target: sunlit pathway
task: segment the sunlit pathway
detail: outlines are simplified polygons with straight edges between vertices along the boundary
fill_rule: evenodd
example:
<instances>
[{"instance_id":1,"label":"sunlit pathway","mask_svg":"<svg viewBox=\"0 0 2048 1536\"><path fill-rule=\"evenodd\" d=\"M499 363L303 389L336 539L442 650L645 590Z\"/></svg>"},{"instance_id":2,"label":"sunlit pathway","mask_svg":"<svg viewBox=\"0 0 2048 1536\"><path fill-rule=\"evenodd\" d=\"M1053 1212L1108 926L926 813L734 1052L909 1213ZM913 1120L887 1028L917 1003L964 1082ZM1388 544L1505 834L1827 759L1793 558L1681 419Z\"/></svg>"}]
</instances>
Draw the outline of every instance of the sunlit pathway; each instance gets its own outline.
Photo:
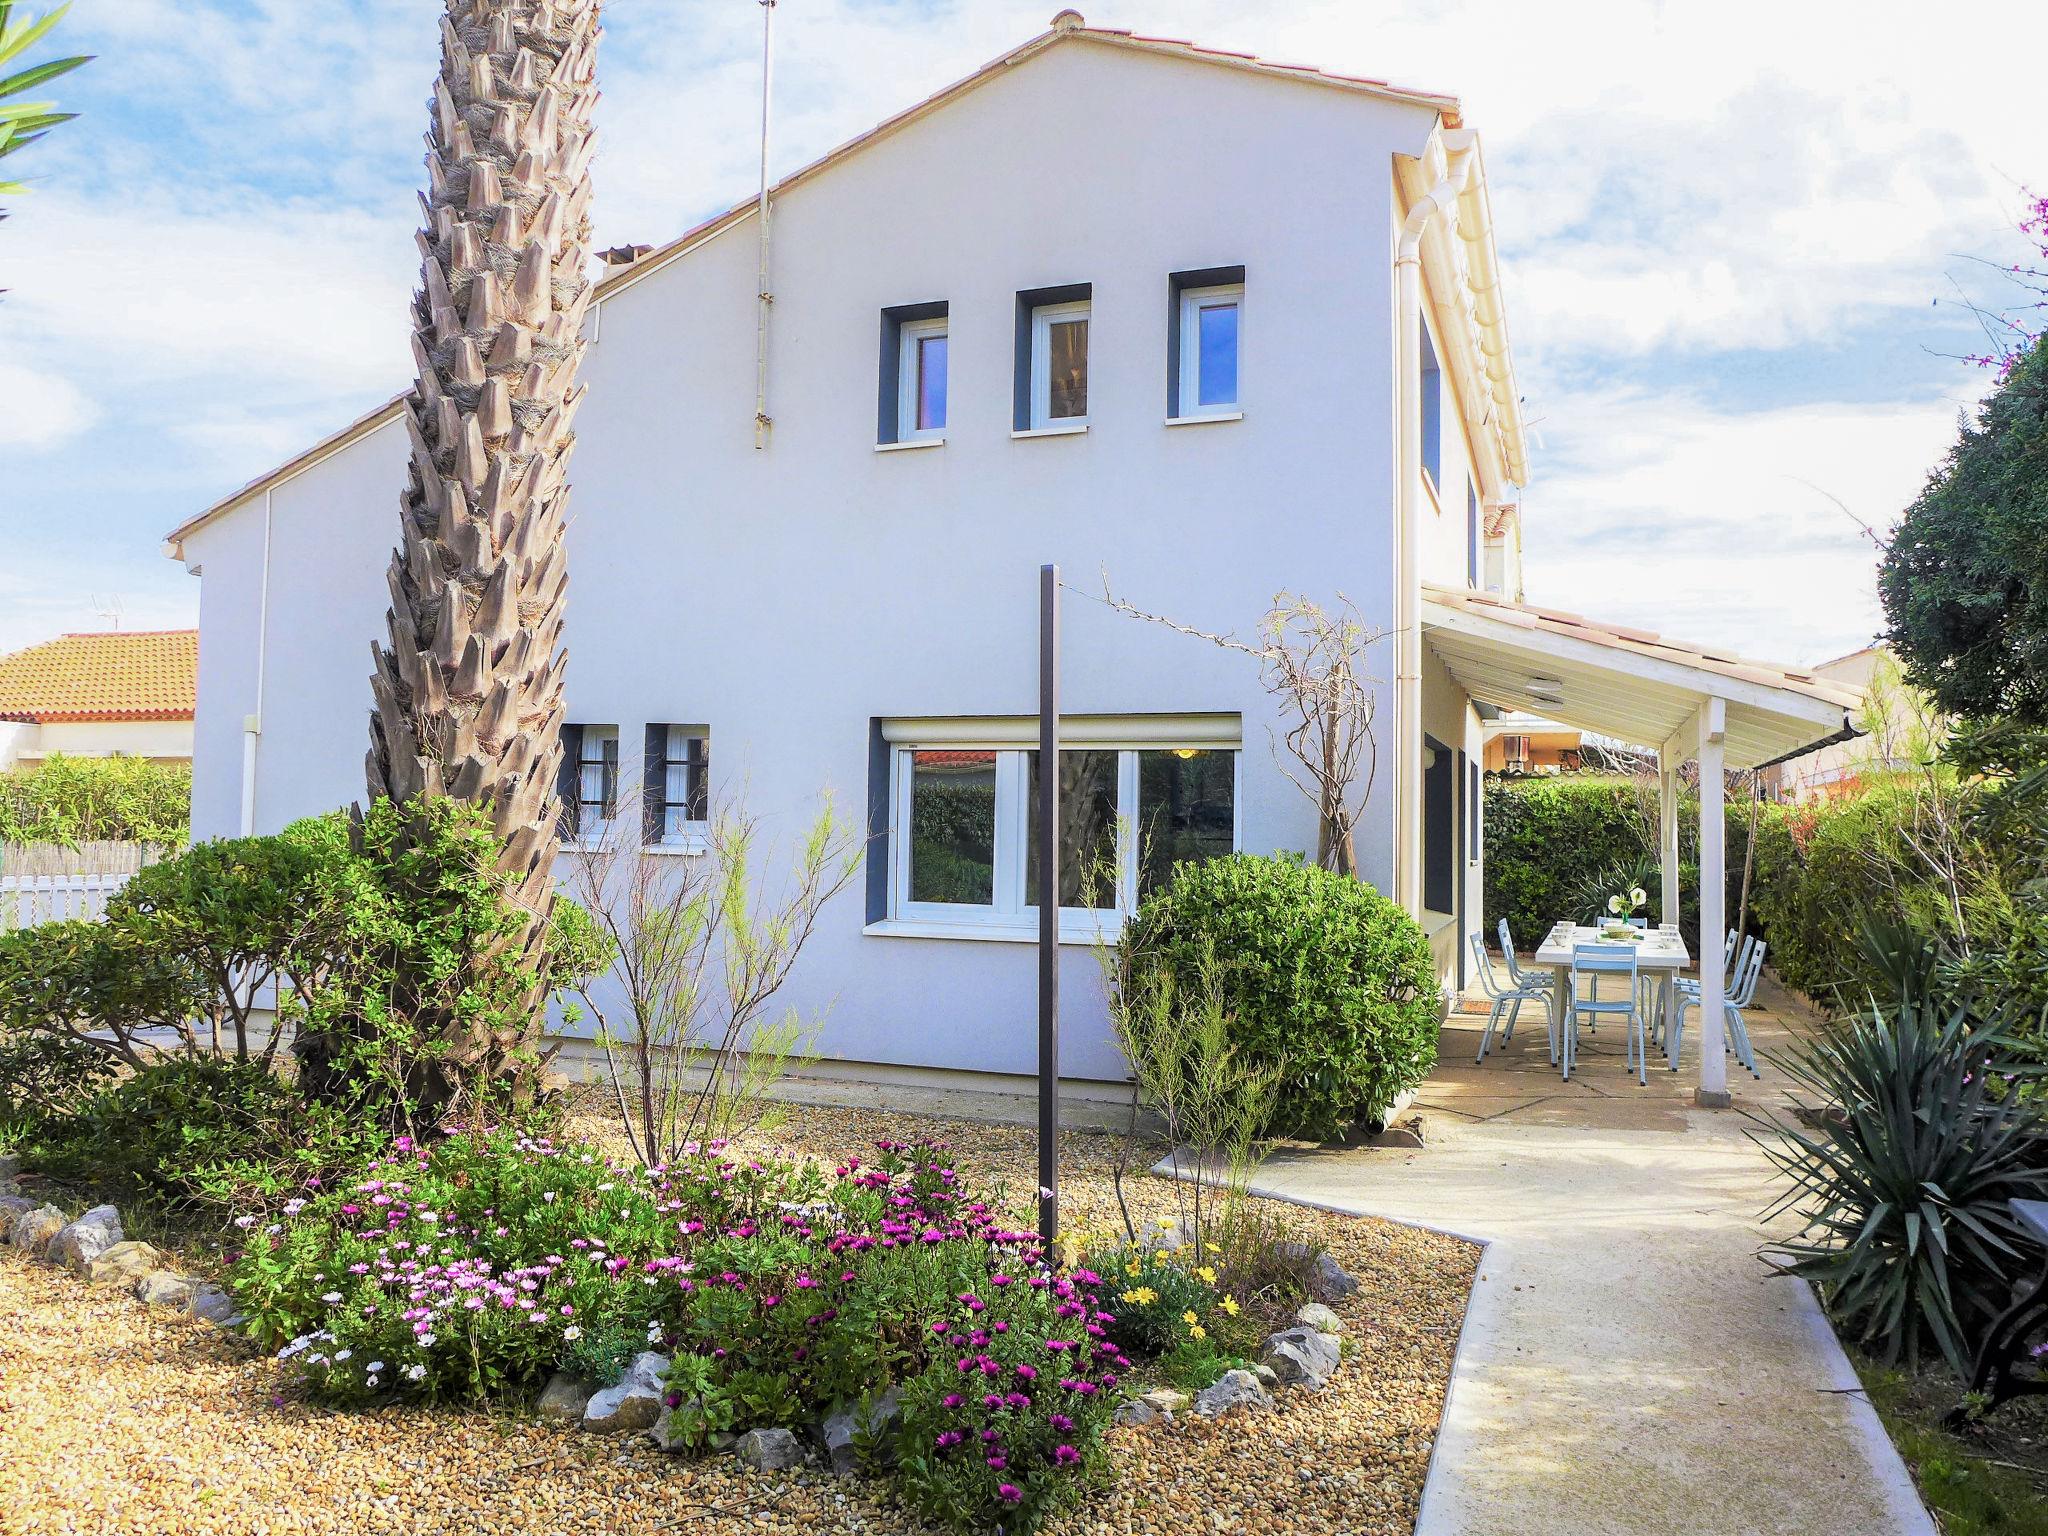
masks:
<instances>
[{"instance_id":1,"label":"sunlit pathway","mask_svg":"<svg viewBox=\"0 0 2048 1536\"><path fill-rule=\"evenodd\" d=\"M1444 1031L1444 1065L1421 1096L1429 1143L1420 1153L1365 1150L1284 1154L1261 1169L1261 1187L1318 1203L1442 1227L1488 1240L1418 1525L1420 1536L1638 1533L1932 1536L1935 1529L1882 1428L1805 1284L1774 1277L1756 1255L1771 1176L1739 1110L1779 1103L1778 1078L1766 1061L1761 1084L1736 1070L1738 1110L1708 1113L1689 1106L1690 1070L1638 1087L1605 1041L1570 1086L1549 1069L1541 1024L1529 1018L1511 1046L1474 1068L1478 1020L1456 1016ZM1798 1008L1773 992L1780 1014L1754 1024L1760 1053L1779 1047Z\"/></svg>"}]
</instances>

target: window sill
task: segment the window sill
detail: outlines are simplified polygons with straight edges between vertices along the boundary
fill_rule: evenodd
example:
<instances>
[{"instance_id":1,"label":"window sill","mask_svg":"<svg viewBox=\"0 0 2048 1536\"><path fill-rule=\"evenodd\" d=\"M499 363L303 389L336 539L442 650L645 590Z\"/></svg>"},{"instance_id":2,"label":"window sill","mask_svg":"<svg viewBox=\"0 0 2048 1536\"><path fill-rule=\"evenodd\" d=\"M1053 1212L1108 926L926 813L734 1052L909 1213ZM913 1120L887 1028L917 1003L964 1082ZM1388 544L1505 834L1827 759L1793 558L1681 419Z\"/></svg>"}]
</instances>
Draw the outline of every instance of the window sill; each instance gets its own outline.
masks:
<instances>
[{"instance_id":1,"label":"window sill","mask_svg":"<svg viewBox=\"0 0 2048 1536\"><path fill-rule=\"evenodd\" d=\"M1165 418L1164 426L1176 427L1217 423L1237 422L1243 420L1243 412L1239 410L1187 416L1176 416Z\"/></svg>"},{"instance_id":2,"label":"window sill","mask_svg":"<svg viewBox=\"0 0 2048 1536\"><path fill-rule=\"evenodd\" d=\"M936 448L944 446L947 438L941 436L921 437L876 444L874 451L880 453Z\"/></svg>"},{"instance_id":3,"label":"window sill","mask_svg":"<svg viewBox=\"0 0 2048 1536\"><path fill-rule=\"evenodd\" d=\"M704 835L692 835L684 838L666 839L655 843L642 845L643 854L659 856L692 857L706 855L709 851L709 841Z\"/></svg>"},{"instance_id":4,"label":"window sill","mask_svg":"<svg viewBox=\"0 0 2048 1536\"><path fill-rule=\"evenodd\" d=\"M1026 927L1013 924L957 922L911 918L892 918L866 924L862 932L867 936L924 939L961 940L1017 944L1035 944L1039 936L1035 921ZM1062 921L1058 941L1062 946L1090 945L1098 941L1114 943L1122 930L1121 915L1101 923L1069 919Z\"/></svg>"},{"instance_id":5,"label":"window sill","mask_svg":"<svg viewBox=\"0 0 2048 1536\"><path fill-rule=\"evenodd\" d=\"M1015 439L1050 437L1085 434L1089 429L1089 423L1085 421L1070 422L1036 428L1012 430L1011 436Z\"/></svg>"}]
</instances>

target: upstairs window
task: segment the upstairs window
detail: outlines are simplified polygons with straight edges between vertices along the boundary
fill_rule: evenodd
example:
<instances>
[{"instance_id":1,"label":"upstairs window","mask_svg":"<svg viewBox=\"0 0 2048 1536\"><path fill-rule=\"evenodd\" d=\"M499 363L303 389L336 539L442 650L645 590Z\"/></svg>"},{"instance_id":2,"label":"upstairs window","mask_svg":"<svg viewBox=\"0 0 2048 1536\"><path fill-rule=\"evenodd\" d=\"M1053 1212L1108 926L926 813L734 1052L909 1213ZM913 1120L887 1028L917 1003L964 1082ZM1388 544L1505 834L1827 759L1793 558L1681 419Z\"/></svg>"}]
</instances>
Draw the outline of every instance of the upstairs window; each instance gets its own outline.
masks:
<instances>
[{"instance_id":1,"label":"upstairs window","mask_svg":"<svg viewBox=\"0 0 2048 1536\"><path fill-rule=\"evenodd\" d=\"M949 306L945 301L885 308L882 313L880 388L877 442L881 446L942 443L948 420Z\"/></svg>"},{"instance_id":2,"label":"upstairs window","mask_svg":"<svg viewBox=\"0 0 2048 1536\"><path fill-rule=\"evenodd\" d=\"M708 829L709 763L708 728L700 725L650 724L646 727L643 801L645 842L650 847L697 848L703 845Z\"/></svg>"},{"instance_id":3,"label":"upstairs window","mask_svg":"<svg viewBox=\"0 0 2048 1536\"><path fill-rule=\"evenodd\" d=\"M1088 414L1090 302L1041 306L1033 311L1033 428L1043 428L1064 425L1086 425Z\"/></svg>"},{"instance_id":4,"label":"upstairs window","mask_svg":"<svg viewBox=\"0 0 2048 1536\"><path fill-rule=\"evenodd\" d=\"M1170 280L1168 419L1180 421L1235 416L1239 412L1242 317L1245 290L1242 266L1173 274Z\"/></svg>"},{"instance_id":5,"label":"upstairs window","mask_svg":"<svg viewBox=\"0 0 2048 1536\"><path fill-rule=\"evenodd\" d=\"M1018 432L1078 432L1088 426L1090 401L1090 344L1092 289L1087 283L1018 292L1015 428Z\"/></svg>"},{"instance_id":6,"label":"upstairs window","mask_svg":"<svg viewBox=\"0 0 2048 1536\"><path fill-rule=\"evenodd\" d=\"M561 804L560 830L563 838L595 843L604 839L617 812L619 759L619 734L616 726L575 724L562 726L562 763L557 793Z\"/></svg>"},{"instance_id":7,"label":"upstairs window","mask_svg":"<svg viewBox=\"0 0 2048 1536\"><path fill-rule=\"evenodd\" d=\"M1439 490L1442 484L1442 372L1427 323L1418 315L1421 366L1420 370L1421 440L1422 467L1432 490Z\"/></svg>"}]
</instances>

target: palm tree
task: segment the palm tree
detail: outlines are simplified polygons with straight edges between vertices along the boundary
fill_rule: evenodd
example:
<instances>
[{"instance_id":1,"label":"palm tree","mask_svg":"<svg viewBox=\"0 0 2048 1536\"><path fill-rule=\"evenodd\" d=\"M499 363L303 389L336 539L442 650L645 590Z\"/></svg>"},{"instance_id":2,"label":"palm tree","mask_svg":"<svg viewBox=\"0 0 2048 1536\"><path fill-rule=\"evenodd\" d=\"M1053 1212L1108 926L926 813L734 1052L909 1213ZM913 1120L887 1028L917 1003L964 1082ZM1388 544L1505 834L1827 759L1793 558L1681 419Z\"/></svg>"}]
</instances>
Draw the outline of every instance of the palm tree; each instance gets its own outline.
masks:
<instances>
[{"instance_id":1,"label":"palm tree","mask_svg":"<svg viewBox=\"0 0 2048 1536\"><path fill-rule=\"evenodd\" d=\"M77 114L52 111L53 103L13 101L8 99L44 84L88 62L90 55L48 61L9 73L0 73L0 158L4 158L43 137L49 128L72 118ZM68 2L33 22L13 20L14 0L0 0L0 71L6 68L49 32L69 9ZM27 190L21 183L0 179L0 195L19 195Z\"/></svg>"},{"instance_id":2,"label":"palm tree","mask_svg":"<svg viewBox=\"0 0 2048 1536\"><path fill-rule=\"evenodd\" d=\"M388 646L376 647L368 790L402 805L450 795L488 807L515 899L528 918L517 942L528 974L537 977L552 901L565 658L562 643L566 580L563 533L585 309L592 295L587 265L600 0L446 0L440 69L430 105L424 228L417 235L424 279L412 305L418 382L406 405L411 459L389 580ZM469 1026L452 1014L412 1022L447 1048L438 1096L452 1098L465 1078L518 1075L520 1057L545 1023L545 992L535 980L523 1036Z\"/></svg>"}]
</instances>

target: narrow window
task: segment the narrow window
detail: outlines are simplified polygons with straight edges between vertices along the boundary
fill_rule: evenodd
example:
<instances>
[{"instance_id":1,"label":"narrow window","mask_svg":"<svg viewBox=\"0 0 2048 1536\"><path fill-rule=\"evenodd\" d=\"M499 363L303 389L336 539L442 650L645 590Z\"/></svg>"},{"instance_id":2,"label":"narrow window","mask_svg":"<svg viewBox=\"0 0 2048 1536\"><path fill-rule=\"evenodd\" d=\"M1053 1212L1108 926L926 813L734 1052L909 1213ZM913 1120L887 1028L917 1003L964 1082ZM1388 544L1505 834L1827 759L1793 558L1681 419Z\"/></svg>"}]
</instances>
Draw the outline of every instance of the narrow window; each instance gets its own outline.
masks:
<instances>
[{"instance_id":1,"label":"narrow window","mask_svg":"<svg viewBox=\"0 0 2048 1536\"><path fill-rule=\"evenodd\" d=\"M1067 303L1042 305L1032 310L1032 429L1087 425L1089 410L1089 360L1090 300Z\"/></svg>"},{"instance_id":2,"label":"narrow window","mask_svg":"<svg viewBox=\"0 0 2048 1536\"><path fill-rule=\"evenodd\" d=\"M1442 427L1442 374L1427 324L1418 315L1417 322L1420 333L1421 371L1420 375L1422 466L1433 491L1441 486Z\"/></svg>"},{"instance_id":3,"label":"narrow window","mask_svg":"<svg viewBox=\"0 0 2048 1536\"><path fill-rule=\"evenodd\" d=\"M1429 912L1455 914L1455 841L1457 834L1455 799L1458 781L1452 749L1425 735L1423 758L1423 905Z\"/></svg>"},{"instance_id":4,"label":"narrow window","mask_svg":"<svg viewBox=\"0 0 2048 1536\"><path fill-rule=\"evenodd\" d=\"M1480 567L1482 547L1482 531L1479 500L1475 484L1468 477L1467 493L1468 587L1477 590L1480 584Z\"/></svg>"},{"instance_id":5,"label":"narrow window","mask_svg":"<svg viewBox=\"0 0 2048 1536\"><path fill-rule=\"evenodd\" d=\"M880 445L942 442L948 419L949 305L944 301L885 307L881 312L881 343L877 440Z\"/></svg>"},{"instance_id":6,"label":"narrow window","mask_svg":"<svg viewBox=\"0 0 2048 1536\"><path fill-rule=\"evenodd\" d=\"M1136 824L1138 891L1140 901L1165 884L1178 864L1228 855L1235 848L1235 751L1183 748L1138 751Z\"/></svg>"},{"instance_id":7,"label":"narrow window","mask_svg":"<svg viewBox=\"0 0 2048 1536\"><path fill-rule=\"evenodd\" d=\"M948 319L943 317L906 323L901 328L899 360L898 442L943 435L947 424Z\"/></svg>"},{"instance_id":8,"label":"narrow window","mask_svg":"<svg viewBox=\"0 0 2048 1536\"><path fill-rule=\"evenodd\" d=\"M561 825L564 836L594 843L605 838L617 808L619 754L618 728L608 725L579 725L563 727L563 767L559 792L563 805Z\"/></svg>"},{"instance_id":9,"label":"narrow window","mask_svg":"<svg viewBox=\"0 0 2048 1536\"><path fill-rule=\"evenodd\" d=\"M1173 415L1181 419L1235 413L1239 404L1239 360L1244 289L1242 283L1180 288L1178 319L1179 378Z\"/></svg>"},{"instance_id":10,"label":"narrow window","mask_svg":"<svg viewBox=\"0 0 2048 1536\"><path fill-rule=\"evenodd\" d=\"M1120 885L1118 823L1120 753L1113 750L1062 750L1057 754L1060 761L1060 867L1058 873L1058 901L1061 907L1114 910ZM1041 754L1034 751L1027 754L1026 849L1026 903L1035 907L1043 898L1043 881L1038 852L1038 801Z\"/></svg>"},{"instance_id":11,"label":"narrow window","mask_svg":"<svg viewBox=\"0 0 2048 1536\"><path fill-rule=\"evenodd\" d=\"M650 724L646 729L646 755L643 789L646 843L651 846L690 847L701 845L708 821L709 764L708 727L692 725Z\"/></svg>"}]
</instances>

